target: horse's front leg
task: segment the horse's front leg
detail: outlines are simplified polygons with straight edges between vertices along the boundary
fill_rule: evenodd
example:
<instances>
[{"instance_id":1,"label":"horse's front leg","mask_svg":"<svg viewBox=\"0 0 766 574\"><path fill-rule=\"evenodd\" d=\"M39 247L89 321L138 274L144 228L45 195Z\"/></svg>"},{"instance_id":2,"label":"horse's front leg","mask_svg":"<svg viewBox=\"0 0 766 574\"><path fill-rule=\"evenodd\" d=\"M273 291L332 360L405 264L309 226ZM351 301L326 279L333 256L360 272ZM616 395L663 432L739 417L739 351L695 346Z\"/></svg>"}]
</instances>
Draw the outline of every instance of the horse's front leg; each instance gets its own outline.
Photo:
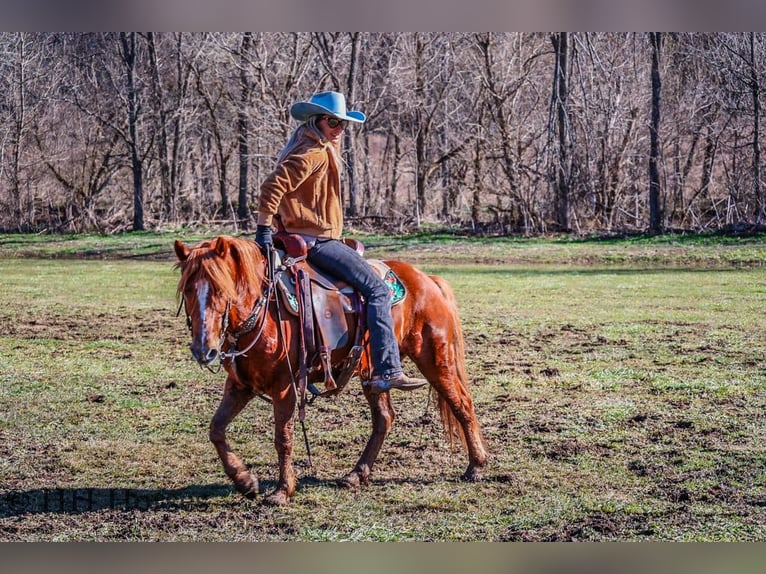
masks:
<instances>
[{"instance_id":1,"label":"horse's front leg","mask_svg":"<svg viewBox=\"0 0 766 574\"><path fill-rule=\"evenodd\" d=\"M295 493L297 480L293 465L294 425L293 415L295 410L296 400L291 387L284 392L272 397L275 422L275 429L274 444L278 455L279 477L275 490L264 499L265 503L275 505L286 504L291 496Z\"/></svg>"},{"instance_id":2,"label":"horse's front leg","mask_svg":"<svg viewBox=\"0 0 766 574\"><path fill-rule=\"evenodd\" d=\"M257 477L253 476L239 457L230 448L226 439L226 429L228 425L250 401L253 395L251 391L235 384L231 378L227 378L224 388L222 399L211 421L209 436L215 447L227 475L233 482L237 490L247 498L252 499L258 494L259 486Z\"/></svg>"},{"instance_id":3,"label":"horse's front leg","mask_svg":"<svg viewBox=\"0 0 766 574\"><path fill-rule=\"evenodd\" d=\"M339 485L346 488L356 488L368 482L372 472L372 467L378 456L385 439L395 420L396 414L391 403L389 393L372 394L365 386L364 392L371 409L372 421L372 433L360 458L352 471L337 481Z\"/></svg>"}]
</instances>

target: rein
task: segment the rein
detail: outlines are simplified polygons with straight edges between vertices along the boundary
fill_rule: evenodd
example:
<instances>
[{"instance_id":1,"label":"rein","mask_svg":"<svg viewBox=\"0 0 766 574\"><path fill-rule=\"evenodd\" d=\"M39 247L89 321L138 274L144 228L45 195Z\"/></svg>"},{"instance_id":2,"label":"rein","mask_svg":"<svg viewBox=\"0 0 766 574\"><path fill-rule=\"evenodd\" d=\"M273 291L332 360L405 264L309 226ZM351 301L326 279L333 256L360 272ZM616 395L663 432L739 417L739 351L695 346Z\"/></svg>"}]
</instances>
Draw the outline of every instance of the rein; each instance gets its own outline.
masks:
<instances>
[{"instance_id":1,"label":"rein","mask_svg":"<svg viewBox=\"0 0 766 574\"><path fill-rule=\"evenodd\" d=\"M271 294L273 291L273 283L269 283L266 292L257 300L252 312L244 322L239 330L233 333L229 333L227 337L231 347L235 348L238 340L242 336L251 333L255 328L258 321L260 320L260 325L257 333L248 346L242 350L235 350L231 352L220 351L220 359L221 365L225 359L234 359L239 356L244 356L257 342L260 338L266 325L266 319L267 315L266 311ZM225 317L223 335L226 336L226 331L228 327L228 309L229 305L227 303L227 313Z\"/></svg>"}]
</instances>

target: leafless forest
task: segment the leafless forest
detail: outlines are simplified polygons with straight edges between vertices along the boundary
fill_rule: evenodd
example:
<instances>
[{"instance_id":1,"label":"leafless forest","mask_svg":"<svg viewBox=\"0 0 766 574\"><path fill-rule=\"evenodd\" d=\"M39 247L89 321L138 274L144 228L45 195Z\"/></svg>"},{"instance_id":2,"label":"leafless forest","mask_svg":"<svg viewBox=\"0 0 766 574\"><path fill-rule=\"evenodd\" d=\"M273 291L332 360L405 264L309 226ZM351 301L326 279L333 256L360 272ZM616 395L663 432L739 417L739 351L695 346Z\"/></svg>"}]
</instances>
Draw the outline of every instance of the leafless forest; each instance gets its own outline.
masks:
<instances>
[{"instance_id":1,"label":"leafless forest","mask_svg":"<svg viewBox=\"0 0 766 574\"><path fill-rule=\"evenodd\" d=\"M290 104L327 88L346 93L350 108L365 111L369 121L345 133L344 203L351 223L381 227L412 227L426 223L458 225L470 230L509 233L693 230L698 231L765 224L766 206L761 157L763 92L766 81L766 34L578 33L125 33L0 33L0 229L7 231L115 231L226 223L240 230L251 228L259 185L294 126L288 112Z\"/></svg>"}]
</instances>

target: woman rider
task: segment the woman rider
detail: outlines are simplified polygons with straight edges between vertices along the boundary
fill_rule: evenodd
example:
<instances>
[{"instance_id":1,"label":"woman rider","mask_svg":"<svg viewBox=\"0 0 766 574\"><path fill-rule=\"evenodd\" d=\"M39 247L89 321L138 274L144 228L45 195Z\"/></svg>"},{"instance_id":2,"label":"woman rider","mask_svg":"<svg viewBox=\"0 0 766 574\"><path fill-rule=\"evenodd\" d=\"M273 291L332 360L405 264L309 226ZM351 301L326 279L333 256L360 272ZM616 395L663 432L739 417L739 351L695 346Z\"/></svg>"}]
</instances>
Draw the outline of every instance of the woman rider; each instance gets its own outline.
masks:
<instances>
[{"instance_id":1,"label":"woman rider","mask_svg":"<svg viewBox=\"0 0 766 574\"><path fill-rule=\"evenodd\" d=\"M412 390L427 384L427 380L408 377L402 370L398 344L394 333L389 287L357 252L340 240L343 226L343 212L341 202L341 142L343 131L351 123L364 123L365 113L346 109L345 95L331 91L314 94L308 101L295 103L290 110L291 116L300 123L278 156L276 167L261 184L255 241L265 250L272 246L272 221L276 214L288 233L301 235L309 248L307 259L315 267L351 285L363 295L367 304L367 325L369 330L372 368L372 379L362 382L375 394L393 389Z\"/></svg>"}]
</instances>

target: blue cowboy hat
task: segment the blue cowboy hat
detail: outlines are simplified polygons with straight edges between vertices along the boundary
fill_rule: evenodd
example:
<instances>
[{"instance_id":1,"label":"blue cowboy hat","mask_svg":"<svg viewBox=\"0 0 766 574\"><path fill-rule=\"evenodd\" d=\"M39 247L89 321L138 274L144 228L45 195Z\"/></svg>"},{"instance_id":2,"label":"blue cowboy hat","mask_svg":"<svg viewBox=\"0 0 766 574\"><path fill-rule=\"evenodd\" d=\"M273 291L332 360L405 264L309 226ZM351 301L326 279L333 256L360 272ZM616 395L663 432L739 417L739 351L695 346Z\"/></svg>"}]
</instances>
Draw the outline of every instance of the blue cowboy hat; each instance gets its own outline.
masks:
<instances>
[{"instance_id":1,"label":"blue cowboy hat","mask_svg":"<svg viewBox=\"0 0 766 574\"><path fill-rule=\"evenodd\" d=\"M366 120L366 115L359 111L347 111L345 98L343 94L337 92L329 91L318 93L313 95L308 102L299 102L292 105L290 112L293 118L301 122L306 121L311 115L330 115L339 119L353 122L362 123Z\"/></svg>"}]
</instances>

